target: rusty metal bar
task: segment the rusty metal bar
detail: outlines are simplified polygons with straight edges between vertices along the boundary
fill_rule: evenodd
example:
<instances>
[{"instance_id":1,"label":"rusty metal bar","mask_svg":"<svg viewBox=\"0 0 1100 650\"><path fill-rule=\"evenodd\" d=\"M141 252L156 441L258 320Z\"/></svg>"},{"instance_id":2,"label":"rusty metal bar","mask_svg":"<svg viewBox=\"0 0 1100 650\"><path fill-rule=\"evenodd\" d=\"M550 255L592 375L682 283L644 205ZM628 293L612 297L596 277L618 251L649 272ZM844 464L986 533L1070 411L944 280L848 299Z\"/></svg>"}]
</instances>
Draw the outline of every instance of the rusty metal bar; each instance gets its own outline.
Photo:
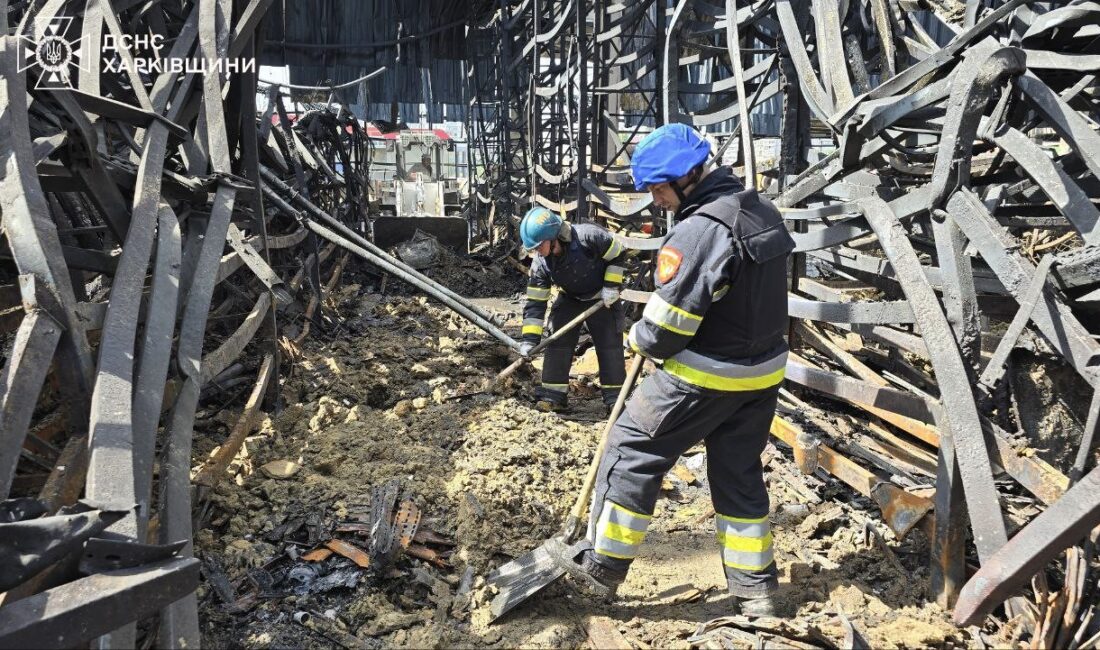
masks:
<instances>
[{"instance_id":1,"label":"rusty metal bar","mask_svg":"<svg viewBox=\"0 0 1100 650\"><path fill-rule=\"evenodd\" d=\"M1079 541L1100 523L1100 467L1094 469L1061 498L1028 524L994 555L985 560L976 574L964 585L954 612L954 621L961 626L975 624L995 606L1009 598L1018 586L1027 580L1067 547Z\"/></svg>"}]
</instances>

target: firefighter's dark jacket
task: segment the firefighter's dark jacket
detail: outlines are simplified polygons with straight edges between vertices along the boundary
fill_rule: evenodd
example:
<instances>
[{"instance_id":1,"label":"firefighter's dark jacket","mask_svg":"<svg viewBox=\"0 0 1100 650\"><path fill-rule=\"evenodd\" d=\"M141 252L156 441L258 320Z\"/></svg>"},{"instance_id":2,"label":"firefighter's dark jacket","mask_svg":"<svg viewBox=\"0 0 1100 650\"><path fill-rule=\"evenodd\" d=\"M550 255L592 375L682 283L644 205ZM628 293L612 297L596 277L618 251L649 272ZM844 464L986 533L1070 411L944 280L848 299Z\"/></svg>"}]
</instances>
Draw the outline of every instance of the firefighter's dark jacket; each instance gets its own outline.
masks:
<instances>
[{"instance_id":1,"label":"firefighter's dark jacket","mask_svg":"<svg viewBox=\"0 0 1100 650\"><path fill-rule=\"evenodd\" d=\"M663 362L663 370L696 387L723 391L741 391L770 387L782 380L786 361L787 297L786 259L795 246L776 207L753 189L746 190L729 168L719 167L706 176L690 191L658 256L656 287L641 318L630 331L630 345L645 355Z\"/></svg>"},{"instance_id":2,"label":"firefighter's dark jacket","mask_svg":"<svg viewBox=\"0 0 1100 650\"><path fill-rule=\"evenodd\" d=\"M552 286L556 285L568 296L581 300L595 300L603 287L619 287L623 282L625 247L606 230L593 224L568 224L567 234L562 238L563 251L560 255L538 256L531 262L527 291L527 298L523 315L522 340L536 343L541 339L545 314Z\"/></svg>"}]
</instances>

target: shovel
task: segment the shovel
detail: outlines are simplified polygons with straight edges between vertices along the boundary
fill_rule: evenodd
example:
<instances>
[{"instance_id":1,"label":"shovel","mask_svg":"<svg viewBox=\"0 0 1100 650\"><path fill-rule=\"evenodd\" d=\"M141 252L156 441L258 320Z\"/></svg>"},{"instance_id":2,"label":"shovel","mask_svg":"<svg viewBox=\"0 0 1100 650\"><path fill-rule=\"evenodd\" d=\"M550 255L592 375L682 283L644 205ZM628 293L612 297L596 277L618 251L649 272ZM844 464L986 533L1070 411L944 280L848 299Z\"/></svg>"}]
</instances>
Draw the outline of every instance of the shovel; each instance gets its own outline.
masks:
<instances>
[{"instance_id":1,"label":"shovel","mask_svg":"<svg viewBox=\"0 0 1100 650\"><path fill-rule=\"evenodd\" d=\"M639 377L645 358L638 354L633 361L615 404L604 428L599 445L590 465L582 487L561 531L558 535L547 540L537 549L501 566L489 575L488 582L497 588L499 592L490 605L492 620L497 619L563 575L566 571L560 560L570 552L570 545L575 544L582 525L582 519L593 490L600 462L604 453L612 426L622 412L626 399Z\"/></svg>"},{"instance_id":2,"label":"shovel","mask_svg":"<svg viewBox=\"0 0 1100 650\"><path fill-rule=\"evenodd\" d=\"M552 343L579 325L605 305L600 301L598 301L582 313L536 345L526 356L522 356L501 371L485 389L473 392L457 395L447 398L447 401L464 398L491 392L502 383L504 379L511 375L525 363L530 361L532 357L539 353Z\"/></svg>"}]
</instances>

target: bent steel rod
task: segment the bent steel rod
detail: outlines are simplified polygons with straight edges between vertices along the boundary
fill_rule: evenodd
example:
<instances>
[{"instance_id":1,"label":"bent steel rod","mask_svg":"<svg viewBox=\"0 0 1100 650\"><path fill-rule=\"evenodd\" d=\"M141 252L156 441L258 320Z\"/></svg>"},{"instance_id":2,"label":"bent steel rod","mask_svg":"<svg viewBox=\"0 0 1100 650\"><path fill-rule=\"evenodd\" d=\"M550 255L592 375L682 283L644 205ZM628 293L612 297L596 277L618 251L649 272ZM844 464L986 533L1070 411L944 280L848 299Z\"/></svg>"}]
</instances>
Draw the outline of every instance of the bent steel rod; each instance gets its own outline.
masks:
<instances>
[{"instance_id":1,"label":"bent steel rod","mask_svg":"<svg viewBox=\"0 0 1100 650\"><path fill-rule=\"evenodd\" d=\"M474 311L461 301L456 300L439 289L438 285L415 276L396 264L392 257L383 252L377 254L363 246L357 241L351 241L340 234L308 218L303 218L304 225L316 234L424 291L434 297L460 315L518 353L520 344L491 322ZM301 214L284 200L268 186L263 186L263 193L280 209L292 216Z\"/></svg>"},{"instance_id":2,"label":"bent steel rod","mask_svg":"<svg viewBox=\"0 0 1100 650\"><path fill-rule=\"evenodd\" d=\"M432 286L438 292L446 295L454 301L463 305L466 309L491 322L495 316L472 303L467 299L392 256L384 250L352 230L326 213L320 208L285 183L266 167L261 166L261 176L273 187L289 197L292 203L296 204L306 211L307 215L323 221L328 227L339 233L355 244L377 256L384 257L405 273L416 278L422 283Z\"/></svg>"}]
</instances>

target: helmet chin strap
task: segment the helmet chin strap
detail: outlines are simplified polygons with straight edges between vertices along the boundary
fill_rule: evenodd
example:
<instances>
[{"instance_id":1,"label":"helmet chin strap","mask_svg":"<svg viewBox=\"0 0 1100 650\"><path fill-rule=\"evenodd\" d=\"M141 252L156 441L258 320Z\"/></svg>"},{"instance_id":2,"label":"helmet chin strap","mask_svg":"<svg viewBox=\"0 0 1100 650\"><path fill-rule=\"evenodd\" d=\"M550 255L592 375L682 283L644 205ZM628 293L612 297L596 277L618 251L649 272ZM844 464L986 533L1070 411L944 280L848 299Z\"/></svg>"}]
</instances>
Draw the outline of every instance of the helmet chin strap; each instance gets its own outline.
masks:
<instances>
[{"instance_id":1,"label":"helmet chin strap","mask_svg":"<svg viewBox=\"0 0 1100 650\"><path fill-rule=\"evenodd\" d=\"M678 179L669 184L678 198L680 204L676 209L675 217L678 217L683 207L687 200L687 196L686 192L699 182L702 175L702 166L697 166L688 174L686 184L681 186Z\"/></svg>"}]
</instances>

